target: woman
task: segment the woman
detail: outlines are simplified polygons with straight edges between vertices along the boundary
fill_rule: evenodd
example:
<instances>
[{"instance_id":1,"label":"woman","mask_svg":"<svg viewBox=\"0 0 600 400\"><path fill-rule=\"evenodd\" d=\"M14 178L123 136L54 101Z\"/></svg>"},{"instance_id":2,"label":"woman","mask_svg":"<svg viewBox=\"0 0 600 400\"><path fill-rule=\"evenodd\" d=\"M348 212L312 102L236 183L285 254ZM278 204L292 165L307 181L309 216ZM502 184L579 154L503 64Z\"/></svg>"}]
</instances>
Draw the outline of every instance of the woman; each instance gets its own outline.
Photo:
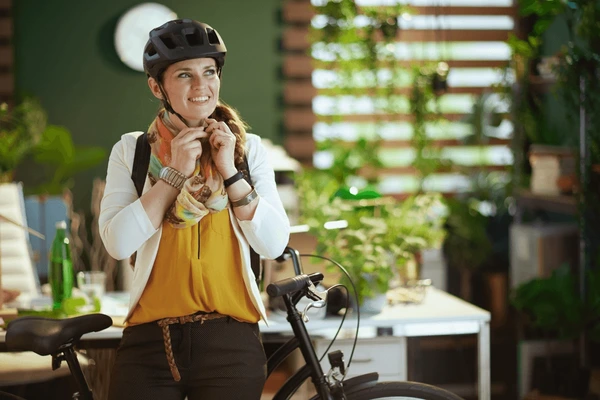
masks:
<instances>
[{"instance_id":1,"label":"woman","mask_svg":"<svg viewBox=\"0 0 600 400\"><path fill-rule=\"evenodd\" d=\"M125 134L113 148L109 162L100 218L100 232L108 252L117 259L125 259L137 251L128 315L111 380L110 399L241 399L259 399L265 379L265 355L258 334L258 321L265 318L265 312L250 264L250 246L263 257L274 258L282 253L289 239L289 222L277 193L273 171L259 137L245 132L244 125L234 110L219 101L220 77L226 53L225 45L217 31L204 23L185 19L172 21L152 30L144 51L144 65L151 93L165 105L148 129L151 156L146 183L139 199L131 177L137 138L142 132ZM240 169L246 156L253 185L247 183Z\"/></svg>"}]
</instances>

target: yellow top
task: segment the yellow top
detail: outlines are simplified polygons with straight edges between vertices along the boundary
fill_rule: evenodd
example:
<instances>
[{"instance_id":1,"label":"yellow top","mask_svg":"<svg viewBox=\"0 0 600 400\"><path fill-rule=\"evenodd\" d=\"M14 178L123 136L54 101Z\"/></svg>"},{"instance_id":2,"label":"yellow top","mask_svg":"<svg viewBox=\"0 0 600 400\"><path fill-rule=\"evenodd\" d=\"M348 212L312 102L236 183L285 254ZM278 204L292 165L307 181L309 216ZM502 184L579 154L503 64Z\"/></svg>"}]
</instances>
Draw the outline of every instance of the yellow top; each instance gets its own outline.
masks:
<instances>
[{"instance_id":1,"label":"yellow top","mask_svg":"<svg viewBox=\"0 0 600 400\"><path fill-rule=\"evenodd\" d=\"M229 210L225 209L217 213L210 213L203 217L197 225L182 229L175 229L168 223L163 223L161 240L156 258L149 280L137 305L128 321L129 326L158 320L163 318L189 315L199 311L211 312L215 311L241 321L257 322L261 316L254 306L245 286L241 270L242 264L239 245L229 218Z\"/></svg>"}]
</instances>

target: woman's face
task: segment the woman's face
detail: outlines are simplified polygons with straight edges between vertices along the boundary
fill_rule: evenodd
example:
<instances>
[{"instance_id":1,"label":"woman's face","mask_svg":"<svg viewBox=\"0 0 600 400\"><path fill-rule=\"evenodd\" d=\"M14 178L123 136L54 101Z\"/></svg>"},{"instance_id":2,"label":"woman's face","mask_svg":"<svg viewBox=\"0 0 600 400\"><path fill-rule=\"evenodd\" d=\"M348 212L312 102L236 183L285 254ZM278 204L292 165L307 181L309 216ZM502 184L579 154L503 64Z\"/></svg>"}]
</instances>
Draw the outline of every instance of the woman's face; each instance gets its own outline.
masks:
<instances>
[{"instance_id":1,"label":"woman's face","mask_svg":"<svg viewBox=\"0 0 600 400\"><path fill-rule=\"evenodd\" d=\"M215 60L211 58L198 58L178 62L171 65L164 72L162 78L163 87L173 109L185 119L190 126L199 126L214 112L219 98L220 80ZM158 98L163 98L156 82L153 78L149 78L149 85L154 95ZM180 122L177 117L174 122Z\"/></svg>"}]
</instances>

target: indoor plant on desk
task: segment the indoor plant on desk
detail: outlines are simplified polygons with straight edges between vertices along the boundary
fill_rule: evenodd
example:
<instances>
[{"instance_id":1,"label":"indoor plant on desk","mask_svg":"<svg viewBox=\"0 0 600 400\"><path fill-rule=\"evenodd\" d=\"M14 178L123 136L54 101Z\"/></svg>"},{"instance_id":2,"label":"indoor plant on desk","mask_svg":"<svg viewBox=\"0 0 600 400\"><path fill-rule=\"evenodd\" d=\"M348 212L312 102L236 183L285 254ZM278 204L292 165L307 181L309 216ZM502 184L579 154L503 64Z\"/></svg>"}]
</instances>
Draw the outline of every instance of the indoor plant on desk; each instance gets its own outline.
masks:
<instances>
[{"instance_id":1,"label":"indoor plant on desk","mask_svg":"<svg viewBox=\"0 0 600 400\"><path fill-rule=\"evenodd\" d=\"M340 185L326 170L306 170L296 177L300 199L302 223L307 224L317 241L316 252L334 259L346 268L356 287L359 304L365 309L365 300L374 298L387 292L390 282L395 275L402 273L408 262L414 260L416 254L423 249L434 247L440 243L443 236L443 217L439 211L443 209L440 194L426 194L410 197L401 202L391 198L384 198L369 189L358 190L352 186L348 191L353 197L346 195L344 199L339 196ZM342 274L339 282L352 290L347 278ZM332 221L345 221L336 226L342 229L331 229ZM332 265L329 269L337 271Z\"/></svg>"}]
</instances>

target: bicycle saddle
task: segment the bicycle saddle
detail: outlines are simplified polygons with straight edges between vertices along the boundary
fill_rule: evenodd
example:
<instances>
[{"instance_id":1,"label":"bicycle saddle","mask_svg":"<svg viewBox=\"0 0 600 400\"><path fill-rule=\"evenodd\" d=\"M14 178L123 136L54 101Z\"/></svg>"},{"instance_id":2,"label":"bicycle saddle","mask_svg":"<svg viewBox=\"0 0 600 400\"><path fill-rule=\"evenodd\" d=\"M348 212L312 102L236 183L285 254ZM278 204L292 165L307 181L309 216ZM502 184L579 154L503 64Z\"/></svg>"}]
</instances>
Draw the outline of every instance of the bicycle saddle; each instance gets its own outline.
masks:
<instances>
[{"instance_id":1,"label":"bicycle saddle","mask_svg":"<svg viewBox=\"0 0 600 400\"><path fill-rule=\"evenodd\" d=\"M7 327L6 334L6 346L9 351L32 351L42 356L56 353L62 345L69 343L73 343L79 340L83 334L91 332L101 331L112 325L112 319L108 316L104 314L90 314L66 319L55 319L31 316L18 318L10 322Z\"/></svg>"}]
</instances>

